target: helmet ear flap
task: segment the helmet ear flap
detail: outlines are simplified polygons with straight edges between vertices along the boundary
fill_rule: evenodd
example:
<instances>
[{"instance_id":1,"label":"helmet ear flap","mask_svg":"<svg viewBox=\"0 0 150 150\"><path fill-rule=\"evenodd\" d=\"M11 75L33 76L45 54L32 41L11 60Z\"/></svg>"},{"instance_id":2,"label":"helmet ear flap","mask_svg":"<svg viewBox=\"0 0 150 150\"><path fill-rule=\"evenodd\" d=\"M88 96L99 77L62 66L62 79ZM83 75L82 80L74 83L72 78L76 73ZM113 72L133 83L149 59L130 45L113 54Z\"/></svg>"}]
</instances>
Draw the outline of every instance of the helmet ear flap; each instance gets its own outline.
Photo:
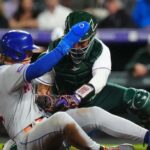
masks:
<instances>
[{"instance_id":1,"label":"helmet ear flap","mask_svg":"<svg viewBox=\"0 0 150 150\"><path fill-rule=\"evenodd\" d=\"M6 48L2 50L2 54L5 56L9 57L14 60L17 61L19 61L25 59L26 55L23 51L21 52L20 50L19 52L15 50L14 50L11 48L7 46L4 47Z\"/></svg>"},{"instance_id":2,"label":"helmet ear flap","mask_svg":"<svg viewBox=\"0 0 150 150\"><path fill-rule=\"evenodd\" d=\"M34 46L33 40L31 34L22 30L12 30L8 32L3 35L2 39L1 43L2 42L1 48L2 48L0 52L1 53L7 57L9 57L15 61L19 62L24 60L26 56L27 51L35 52L35 49L39 49L39 47L35 45Z\"/></svg>"}]
</instances>

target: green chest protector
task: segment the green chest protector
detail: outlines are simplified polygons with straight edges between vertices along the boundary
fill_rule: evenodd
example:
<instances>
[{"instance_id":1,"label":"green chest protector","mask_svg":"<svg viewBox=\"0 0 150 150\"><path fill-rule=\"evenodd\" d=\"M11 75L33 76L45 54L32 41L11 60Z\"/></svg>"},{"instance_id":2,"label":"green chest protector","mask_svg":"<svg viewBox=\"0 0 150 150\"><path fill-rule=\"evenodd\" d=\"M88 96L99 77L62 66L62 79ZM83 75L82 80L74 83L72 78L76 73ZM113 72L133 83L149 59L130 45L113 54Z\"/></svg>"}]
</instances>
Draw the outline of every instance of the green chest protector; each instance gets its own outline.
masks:
<instances>
[{"instance_id":1,"label":"green chest protector","mask_svg":"<svg viewBox=\"0 0 150 150\"><path fill-rule=\"evenodd\" d=\"M91 46L85 58L81 63L76 66L73 63L69 55L65 57L56 65L54 69L55 71L55 87L54 92L59 90L59 94L71 94L82 85L89 82L92 77L92 69L93 65L97 58L101 55L102 51L102 46L99 40L95 39L91 45ZM50 50L53 49L55 46L54 42L52 46L51 44L49 48Z\"/></svg>"}]
</instances>

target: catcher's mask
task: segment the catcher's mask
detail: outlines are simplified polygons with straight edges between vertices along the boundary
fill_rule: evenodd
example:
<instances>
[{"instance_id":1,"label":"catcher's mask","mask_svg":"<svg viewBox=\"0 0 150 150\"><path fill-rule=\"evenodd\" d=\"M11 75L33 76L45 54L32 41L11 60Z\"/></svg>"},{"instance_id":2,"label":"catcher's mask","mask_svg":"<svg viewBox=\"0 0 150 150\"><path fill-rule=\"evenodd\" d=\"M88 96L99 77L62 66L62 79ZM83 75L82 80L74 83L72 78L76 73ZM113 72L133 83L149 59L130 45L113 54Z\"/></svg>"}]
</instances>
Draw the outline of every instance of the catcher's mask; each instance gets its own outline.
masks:
<instances>
[{"instance_id":1,"label":"catcher's mask","mask_svg":"<svg viewBox=\"0 0 150 150\"><path fill-rule=\"evenodd\" d=\"M23 61L26 57L27 52L33 52L38 49L39 49L39 47L35 45L34 46L33 40L31 34L22 30L13 30L6 32L3 36L1 42L1 49L0 53L5 56L8 57L17 62Z\"/></svg>"},{"instance_id":2,"label":"catcher's mask","mask_svg":"<svg viewBox=\"0 0 150 150\"><path fill-rule=\"evenodd\" d=\"M82 21L86 21L90 24L90 28L88 32L86 34L80 41L80 42L75 45L74 48L71 49L70 53L72 60L75 64L78 64L85 58L86 54L88 51L93 41L94 37L96 33L97 26L97 22L96 18L92 15L86 12L82 11L75 11L71 13L70 13L67 18L66 20L65 27L65 35L70 30L73 25L77 23Z\"/></svg>"}]
</instances>

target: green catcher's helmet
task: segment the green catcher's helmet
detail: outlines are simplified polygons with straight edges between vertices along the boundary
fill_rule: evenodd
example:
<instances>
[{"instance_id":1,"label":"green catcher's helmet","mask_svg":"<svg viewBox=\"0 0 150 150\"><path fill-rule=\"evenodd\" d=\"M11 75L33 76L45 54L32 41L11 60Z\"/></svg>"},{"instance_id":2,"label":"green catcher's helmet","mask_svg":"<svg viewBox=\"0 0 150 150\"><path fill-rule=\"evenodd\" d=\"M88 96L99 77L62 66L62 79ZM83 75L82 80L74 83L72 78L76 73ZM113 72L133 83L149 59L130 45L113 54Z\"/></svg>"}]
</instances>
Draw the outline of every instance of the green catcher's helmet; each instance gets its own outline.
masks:
<instances>
[{"instance_id":1,"label":"green catcher's helmet","mask_svg":"<svg viewBox=\"0 0 150 150\"><path fill-rule=\"evenodd\" d=\"M72 26L79 22L83 21L87 21L90 25L90 28L86 35L80 40L82 41L87 40L89 38L93 37L96 33L97 25L97 21L95 17L87 12L83 11L75 11L71 13L67 16L65 24L65 33L66 33L70 30Z\"/></svg>"},{"instance_id":2,"label":"green catcher's helmet","mask_svg":"<svg viewBox=\"0 0 150 150\"><path fill-rule=\"evenodd\" d=\"M70 53L72 60L75 64L79 64L84 58L93 41L94 38L93 37L95 36L97 27L97 19L92 15L87 12L81 11L75 11L71 13L67 16L65 24L65 34L68 33L72 26L77 23L82 21L86 21L90 24L90 28L86 35L81 39L79 43L82 43L88 41L87 43L89 43L83 47L77 48L72 48L70 52Z\"/></svg>"}]
</instances>

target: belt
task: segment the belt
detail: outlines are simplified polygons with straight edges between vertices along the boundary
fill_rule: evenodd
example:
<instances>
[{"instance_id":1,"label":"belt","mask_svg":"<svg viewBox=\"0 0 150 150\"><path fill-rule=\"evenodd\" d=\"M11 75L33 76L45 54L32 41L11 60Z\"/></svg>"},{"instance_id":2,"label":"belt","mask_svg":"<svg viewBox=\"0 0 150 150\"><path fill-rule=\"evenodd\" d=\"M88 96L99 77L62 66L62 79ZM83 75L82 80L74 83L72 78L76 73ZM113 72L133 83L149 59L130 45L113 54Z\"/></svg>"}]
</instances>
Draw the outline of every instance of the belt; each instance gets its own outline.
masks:
<instances>
[{"instance_id":1,"label":"belt","mask_svg":"<svg viewBox=\"0 0 150 150\"><path fill-rule=\"evenodd\" d=\"M42 117L35 119L33 123L30 124L22 130L26 133L29 133L27 132L31 131L32 128L34 128L32 127L38 123L42 122L43 118L44 119L43 115Z\"/></svg>"}]
</instances>

